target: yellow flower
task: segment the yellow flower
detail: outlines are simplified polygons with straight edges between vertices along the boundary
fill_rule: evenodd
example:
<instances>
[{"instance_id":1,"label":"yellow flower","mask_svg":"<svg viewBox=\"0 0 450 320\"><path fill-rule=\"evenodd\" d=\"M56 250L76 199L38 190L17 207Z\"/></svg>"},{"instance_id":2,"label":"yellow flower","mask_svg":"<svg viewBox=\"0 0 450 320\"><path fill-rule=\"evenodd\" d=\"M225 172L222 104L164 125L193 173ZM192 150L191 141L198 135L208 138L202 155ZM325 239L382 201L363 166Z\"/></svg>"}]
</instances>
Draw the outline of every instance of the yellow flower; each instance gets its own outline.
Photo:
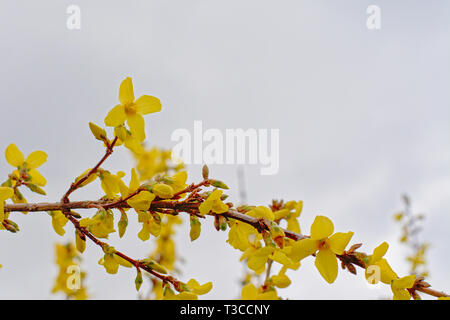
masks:
<instances>
[{"instance_id":1,"label":"yellow flower","mask_svg":"<svg viewBox=\"0 0 450 320\"><path fill-rule=\"evenodd\" d=\"M386 259L383 258L387 251L389 247L388 242L384 242L374 249L372 255L368 257L370 258L366 265L365 276L369 283L374 284L378 283L378 281L382 281L383 283L390 284L393 278L398 276L393 272ZM379 275L379 279L375 278ZM378 267L378 270L374 269Z\"/></svg>"},{"instance_id":2,"label":"yellow flower","mask_svg":"<svg viewBox=\"0 0 450 320\"><path fill-rule=\"evenodd\" d=\"M140 210L145 211L149 209L151 204L156 195L148 191L143 190L138 193L134 196L127 200L127 204L138 212ZM122 198L125 198L132 194L138 190L140 186L139 179L135 170L134 167L131 171L131 177L130 182L128 188L121 180L118 184Z\"/></svg>"},{"instance_id":3,"label":"yellow flower","mask_svg":"<svg viewBox=\"0 0 450 320\"><path fill-rule=\"evenodd\" d=\"M227 241L232 247L239 250L244 251L249 247L249 236L257 233L256 229L246 223L234 220L230 222L230 228Z\"/></svg>"},{"instance_id":4,"label":"yellow flower","mask_svg":"<svg viewBox=\"0 0 450 320\"><path fill-rule=\"evenodd\" d=\"M303 207L303 203L302 201L298 201L298 202L293 201L294 203L292 208L294 211L289 214L286 218L287 223L288 221L287 229L293 232L297 233L301 233L300 224L299 226L298 218L300 215L302 211ZM287 204L286 202L286 207L288 207L289 201Z\"/></svg>"},{"instance_id":5,"label":"yellow flower","mask_svg":"<svg viewBox=\"0 0 450 320\"><path fill-rule=\"evenodd\" d=\"M394 300L410 300L411 296L409 292L405 289L409 289L412 288L415 282L415 275L409 275L411 276L406 276L401 278L395 279L392 280L391 287L394 296L393 297Z\"/></svg>"},{"instance_id":6,"label":"yellow flower","mask_svg":"<svg viewBox=\"0 0 450 320\"><path fill-rule=\"evenodd\" d=\"M52 224L53 228L58 235L62 236L65 234L65 230L62 228L67 224L68 220L65 216L61 211L52 211L48 213L52 218Z\"/></svg>"},{"instance_id":7,"label":"yellow flower","mask_svg":"<svg viewBox=\"0 0 450 320\"><path fill-rule=\"evenodd\" d=\"M99 260L99 264L104 266L106 271L111 274L113 274L117 273L120 264L121 265L130 269L133 265L128 261L116 254L116 250L112 246L104 245L103 249L104 253L104 257Z\"/></svg>"},{"instance_id":8,"label":"yellow flower","mask_svg":"<svg viewBox=\"0 0 450 320\"><path fill-rule=\"evenodd\" d=\"M250 246L244 253L241 257L241 260L247 258L247 264L249 269L253 270L257 274L261 274L265 270L265 266L268 260L270 255L275 251L275 247L270 246L270 247L266 246L266 247L255 248Z\"/></svg>"},{"instance_id":9,"label":"yellow flower","mask_svg":"<svg viewBox=\"0 0 450 320\"><path fill-rule=\"evenodd\" d=\"M369 257L369 262L366 267L366 278L371 281L373 277L371 272L374 269L370 266L374 266L378 267L378 271L380 279L374 279L376 280L368 283L377 283L378 280L386 284L389 284L393 293L393 300L410 300L411 296L406 289L412 288L415 282L415 276L413 275L400 278L398 276L392 269L388 263L386 259L383 258L388 249L388 244L384 242L373 250L373 254Z\"/></svg>"},{"instance_id":10,"label":"yellow flower","mask_svg":"<svg viewBox=\"0 0 450 320\"><path fill-rule=\"evenodd\" d=\"M141 143L143 141L139 141L130 131L128 131L123 125L116 127L114 131L116 137L117 136L118 137L118 141L116 144L117 146L122 144L123 143L125 147L132 151L137 157L143 153L144 153L144 149Z\"/></svg>"},{"instance_id":11,"label":"yellow flower","mask_svg":"<svg viewBox=\"0 0 450 320\"><path fill-rule=\"evenodd\" d=\"M105 126L116 127L121 125L126 121L133 136L137 138L140 143L145 139L145 125L143 115L160 111L161 109L161 104L159 99L153 96L143 95L135 101L132 80L129 76L126 79L122 81L119 91L119 98L120 104L116 105L108 114L105 119Z\"/></svg>"},{"instance_id":12,"label":"yellow flower","mask_svg":"<svg viewBox=\"0 0 450 320\"><path fill-rule=\"evenodd\" d=\"M46 186L46 179L35 169L39 167L47 161L47 154L42 151L35 151L29 154L25 160L23 153L19 150L15 144L10 144L5 151L5 156L8 163L12 166L18 169L14 173L16 176L22 178L26 181L39 186Z\"/></svg>"},{"instance_id":13,"label":"yellow flower","mask_svg":"<svg viewBox=\"0 0 450 320\"><path fill-rule=\"evenodd\" d=\"M108 171L104 170L100 170L99 175L101 182L101 186L106 195L107 199L114 199L119 192L120 192L120 188L119 186L121 178L125 175L123 172L119 171L116 175L112 174Z\"/></svg>"},{"instance_id":14,"label":"yellow flower","mask_svg":"<svg viewBox=\"0 0 450 320\"><path fill-rule=\"evenodd\" d=\"M342 255L354 232L340 233L340 232L333 234L334 226L331 220L324 216L317 216L314 221L311 227L311 236L309 239L305 239L295 242L292 247L292 256L294 256L296 260L300 260L317 252L315 261L315 265L322 277L329 283L333 283L337 276L338 270L337 255Z\"/></svg>"},{"instance_id":15,"label":"yellow flower","mask_svg":"<svg viewBox=\"0 0 450 320\"><path fill-rule=\"evenodd\" d=\"M80 220L80 225L87 228L93 235L99 238L108 238L109 234L115 232L114 225L114 218L112 212L109 210L100 209L92 218L84 218Z\"/></svg>"},{"instance_id":16,"label":"yellow flower","mask_svg":"<svg viewBox=\"0 0 450 320\"><path fill-rule=\"evenodd\" d=\"M228 206L224 203L222 202L221 198L222 194L222 190L217 189L212 192L204 202L199 206L199 210L202 215L208 214L211 211L218 214L223 213L228 211Z\"/></svg>"},{"instance_id":17,"label":"yellow flower","mask_svg":"<svg viewBox=\"0 0 450 320\"><path fill-rule=\"evenodd\" d=\"M4 207L4 201L14 196L14 191L12 188L6 187L0 187L0 226L2 221L3 222L5 218Z\"/></svg>"},{"instance_id":18,"label":"yellow flower","mask_svg":"<svg viewBox=\"0 0 450 320\"><path fill-rule=\"evenodd\" d=\"M185 171L180 171L167 179L167 184L169 184L173 189L173 190L175 193L180 191L186 188L187 186L186 182L187 178L187 172Z\"/></svg>"},{"instance_id":19,"label":"yellow flower","mask_svg":"<svg viewBox=\"0 0 450 320\"><path fill-rule=\"evenodd\" d=\"M296 269L300 266L300 262L294 262L286 253L286 249L281 249L271 246L267 246L258 248L250 247L245 251L241 257L241 260L247 259L247 266L257 274L261 274L265 269L266 264L268 261L270 259L283 265L283 267L292 269Z\"/></svg>"},{"instance_id":20,"label":"yellow flower","mask_svg":"<svg viewBox=\"0 0 450 320\"><path fill-rule=\"evenodd\" d=\"M138 237L143 241L145 241L149 239L151 234L156 237L160 236L161 228L161 222L158 213L151 213L147 211L138 211L138 222L142 223L142 228L140 232L138 233Z\"/></svg>"}]
</instances>

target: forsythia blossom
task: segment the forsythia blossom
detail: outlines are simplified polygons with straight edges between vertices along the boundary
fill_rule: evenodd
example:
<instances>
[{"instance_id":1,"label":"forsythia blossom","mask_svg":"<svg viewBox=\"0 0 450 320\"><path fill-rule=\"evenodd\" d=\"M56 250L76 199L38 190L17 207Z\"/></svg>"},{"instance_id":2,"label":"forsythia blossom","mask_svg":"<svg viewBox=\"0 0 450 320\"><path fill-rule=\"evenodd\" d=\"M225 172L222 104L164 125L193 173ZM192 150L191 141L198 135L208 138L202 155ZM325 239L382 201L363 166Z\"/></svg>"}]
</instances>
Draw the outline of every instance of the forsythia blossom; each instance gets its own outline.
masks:
<instances>
[{"instance_id":1,"label":"forsythia blossom","mask_svg":"<svg viewBox=\"0 0 450 320\"><path fill-rule=\"evenodd\" d=\"M143 95L135 101L132 79L129 76L126 79L122 81L119 91L119 98L120 104L116 105L108 114L105 119L105 125L112 127L119 127L126 121L133 137L134 137L141 143L145 138L145 123L142 115L157 112L161 110L161 104L158 98L151 96Z\"/></svg>"},{"instance_id":2,"label":"forsythia blossom","mask_svg":"<svg viewBox=\"0 0 450 320\"><path fill-rule=\"evenodd\" d=\"M217 189L212 192L202 204L200 204L199 209L200 213L204 215L207 214L212 211L213 212L218 214L222 213L227 212L229 208L226 204L222 202L221 198L222 194L222 190Z\"/></svg>"},{"instance_id":3,"label":"forsythia blossom","mask_svg":"<svg viewBox=\"0 0 450 320\"><path fill-rule=\"evenodd\" d=\"M300 260L315 253L316 252L315 265L322 277L329 283L333 283L337 276L338 270L338 265L336 255L340 255L344 253L345 248L353 235L353 232L342 233L340 232L333 234L334 226L329 218L322 216L317 216L314 221L311 227L311 238L298 241L293 246L293 252Z\"/></svg>"}]
</instances>

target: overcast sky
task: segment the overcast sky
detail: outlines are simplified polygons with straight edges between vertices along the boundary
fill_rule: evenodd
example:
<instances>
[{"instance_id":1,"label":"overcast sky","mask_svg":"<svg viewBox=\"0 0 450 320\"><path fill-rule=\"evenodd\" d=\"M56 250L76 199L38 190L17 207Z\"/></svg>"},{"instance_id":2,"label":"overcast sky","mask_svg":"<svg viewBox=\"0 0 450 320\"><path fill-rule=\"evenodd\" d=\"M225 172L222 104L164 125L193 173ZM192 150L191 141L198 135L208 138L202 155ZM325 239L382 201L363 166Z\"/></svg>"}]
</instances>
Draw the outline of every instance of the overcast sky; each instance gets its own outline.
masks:
<instances>
[{"instance_id":1,"label":"overcast sky","mask_svg":"<svg viewBox=\"0 0 450 320\"><path fill-rule=\"evenodd\" d=\"M387 257L396 272L403 276L409 270L404 258L408 252L398 242L400 231L392 219L392 214L402 208L400 195L406 192L412 197L413 211L427 213L421 238L433 244L429 254L430 281L436 289L449 291L450 173L449 85L450 81L450 3L446 1L319 1L213 0L193 1L11 1L0 3L0 106L2 122L0 129L0 150L14 141L25 154L40 149L50 156L41 171L47 179L47 198L26 194L30 201L58 201L74 178L98 160L104 150L91 136L88 126L89 120L101 124L106 114L117 102L118 87L125 77L132 76L136 96L146 93L159 97L163 105L162 112L147 117L148 144L172 148L171 133L178 128L193 130L194 120L202 120L204 128L233 129L280 129L280 169L277 175L261 176L258 165L244 166L249 204L267 204L273 199L304 200L301 228L307 234L316 214L324 214L333 220L337 231L355 231L352 243L363 242L362 250L369 252L384 240L391 244ZM73 232L68 224L64 240L54 233L49 216L44 213L16 214L12 215L22 230L17 234L0 232L0 298L32 298L55 299L50 293L57 272L54 262L53 242L71 239ZM187 223L179 227L178 249L184 259L182 279L196 278L201 282L214 281L214 290L204 298L237 298L243 268L238 261L241 254L225 243L226 235L215 231L211 219L203 227L203 233L197 241L190 243ZM314 268L313 259L305 259L299 271L287 273L294 282L288 289L278 290L281 296L293 299L336 298L371 299L390 296L389 287L369 288L360 273L357 277L340 270L336 283L328 285ZM88 273L87 284L92 297L103 299L135 299L134 270L120 269L119 275L108 275L97 262L103 253L89 243L82 263ZM112 235L110 243L138 259L152 251L151 242L142 243L136 236L139 228L132 217L124 240ZM212 177L224 180L230 187L231 200L239 202L237 165L212 165L210 169ZM105 168L129 172L133 162L126 149L114 153ZM66 8L75 3L81 8L81 30L68 30ZM368 30L366 9L370 4L381 7L381 30ZM97 199L100 195L98 186L75 193L71 199ZM190 179L199 181L201 166L189 166ZM11 169L4 159L0 164L0 173L4 180Z\"/></svg>"}]
</instances>

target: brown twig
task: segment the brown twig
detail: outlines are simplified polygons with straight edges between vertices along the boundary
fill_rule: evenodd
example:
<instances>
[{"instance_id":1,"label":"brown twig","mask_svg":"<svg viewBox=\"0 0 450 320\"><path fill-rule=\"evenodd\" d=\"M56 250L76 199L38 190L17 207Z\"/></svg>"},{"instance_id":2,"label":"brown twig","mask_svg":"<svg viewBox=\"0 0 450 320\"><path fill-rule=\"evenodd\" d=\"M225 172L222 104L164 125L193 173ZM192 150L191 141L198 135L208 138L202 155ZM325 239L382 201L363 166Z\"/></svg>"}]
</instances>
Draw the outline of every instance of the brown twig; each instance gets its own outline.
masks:
<instances>
[{"instance_id":1,"label":"brown twig","mask_svg":"<svg viewBox=\"0 0 450 320\"><path fill-rule=\"evenodd\" d=\"M167 276L154 271L155 270L151 269L143 263L138 260L136 260L119 251L115 250L114 254L118 256L131 263L137 269L142 269L146 271L156 277L160 279L164 282L168 282L175 286L180 282L171 276ZM94 243L102 248L104 248L107 243L103 242L98 239L90 232L84 227L81 226L78 220L71 215L65 215L70 220L74 227L87 237Z\"/></svg>"},{"instance_id":2,"label":"brown twig","mask_svg":"<svg viewBox=\"0 0 450 320\"><path fill-rule=\"evenodd\" d=\"M117 135L112 142L111 144L107 143L106 148L105 154L100 160L90 171L77 181L71 184L70 188L67 191L62 198L61 202L69 202L69 197L71 193L78 189L80 185L84 182L93 174L95 174L100 167L107 158L112 154L114 146L118 140L118 139Z\"/></svg>"}]
</instances>

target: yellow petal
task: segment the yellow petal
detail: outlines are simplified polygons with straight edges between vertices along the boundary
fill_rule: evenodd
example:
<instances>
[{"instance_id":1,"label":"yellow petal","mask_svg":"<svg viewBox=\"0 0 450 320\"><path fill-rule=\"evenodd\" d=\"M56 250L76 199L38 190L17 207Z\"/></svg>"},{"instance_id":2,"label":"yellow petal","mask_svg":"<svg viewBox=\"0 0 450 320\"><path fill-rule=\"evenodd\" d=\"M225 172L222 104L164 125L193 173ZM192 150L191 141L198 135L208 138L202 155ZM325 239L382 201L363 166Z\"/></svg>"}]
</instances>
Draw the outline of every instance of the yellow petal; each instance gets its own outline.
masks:
<instances>
[{"instance_id":1,"label":"yellow petal","mask_svg":"<svg viewBox=\"0 0 450 320\"><path fill-rule=\"evenodd\" d=\"M258 206L250 211L248 214L257 218L266 218L270 220L274 220L275 216L271 209L268 208L264 206Z\"/></svg>"},{"instance_id":2,"label":"yellow petal","mask_svg":"<svg viewBox=\"0 0 450 320\"><path fill-rule=\"evenodd\" d=\"M125 121L127 117L126 116L125 110L124 106L120 105L116 105L113 109L111 109L107 115L104 120L104 122L106 126L115 127L122 125Z\"/></svg>"},{"instance_id":3,"label":"yellow petal","mask_svg":"<svg viewBox=\"0 0 450 320\"><path fill-rule=\"evenodd\" d=\"M199 295L203 295L209 292L212 288L212 282L208 282L202 285L201 285L194 279L190 279L187 283L187 284L192 290L195 294Z\"/></svg>"},{"instance_id":4,"label":"yellow petal","mask_svg":"<svg viewBox=\"0 0 450 320\"><path fill-rule=\"evenodd\" d=\"M395 273L388 263L386 259L382 258L375 265L379 267L380 269L380 277L381 277L380 281L386 284L391 284L391 283L394 279L398 278L397 274Z\"/></svg>"},{"instance_id":5,"label":"yellow petal","mask_svg":"<svg viewBox=\"0 0 450 320\"><path fill-rule=\"evenodd\" d=\"M216 200L218 201L214 201L211 209L213 212L219 214L227 212L229 208L227 205L220 200Z\"/></svg>"},{"instance_id":6,"label":"yellow petal","mask_svg":"<svg viewBox=\"0 0 450 320\"><path fill-rule=\"evenodd\" d=\"M211 210L213 203L211 201L207 201L207 200L205 201L199 205L199 210L202 215L208 214Z\"/></svg>"},{"instance_id":7,"label":"yellow petal","mask_svg":"<svg viewBox=\"0 0 450 320\"><path fill-rule=\"evenodd\" d=\"M247 262L248 268L256 272L264 267L268 259L268 257L266 256L258 256L254 255L250 257Z\"/></svg>"},{"instance_id":8,"label":"yellow petal","mask_svg":"<svg viewBox=\"0 0 450 320\"><path fill-rule=\"evenodd\" d=\"M318 249L317 240L308 239L305 239L297 241L292 245L291 257L296 261L299 261L310 255L314 254L317 250Z\"/></svg>"},{"instance_id":9,"label":"yellow petal","mask_svg":"<svg viewBox=\"0 0 450 320\"><path fill-rule=\"evenodd\" d=\"M137 108L137 112L144 115L147 114L151 113L158 112L161 110L161 103L159 99L155 97L146 95L143 95L135 101L136 106Z\"/></svg>"},{"instance_id":10,"label":"yellow petal","mask_svg":"<svg viewBox=\"0 0 450 320\"><path fill-rule=\"evenodd\" d=\"M171 186L164 184L157 184L152 187L152 192L159 197L163 199L169 199L173 197L174 193L173 189Z\"/></svg>"},{"instance_id":11,"label":"yellow petal","mask_svg":"<svg viewBox=\"0 0 450 320\"><path fill-rule=\"evenodd\" d=\"M329 238L329 242L330 248L335 254L342 255L345 249L348 244L354 233L350 232L344 233L339 232L334 234Z\"/></svg>"},{"instance_id":12,"label":"yellow petal","mask_svg":"<svg viewBox=\"0 0 450 320\"><path fill-rule=\"evenodd\" d=\"M144 141L145 139L145 122L143 116L137 113L126 116L128 117L127 118L127 122L131 133L133 137L134 137L140 142Z\"/></svg>"},{"instance_id":13,"label":"yellow petal","mask_svg":"<svg viewBox=\"0 0 450 320\"><path fill-rule=\"evenodd\" d=\"M377 262L385 255L387 251L389 246L387 242L384 242L374 249L372 256L370 260L370 263L373 264Z\"/></svg>"},{"instance_id":14,"label":"yellow petal","mask_svg":"<svg viewBox=\"0 0 450 320\"><path fill-rule=\"evenodd\" d=\"M5 156L7 161L10 165L14 167L18 167L22 165L24 161L24 156L23 154L18 148L15 144L11 144L6 148L5 152Z\"/></svg>"},{"instance_id":15,"label":"yellow petal","mask_svg":"<svg viewBox=\"0 0 450 320\"><path fill-rule=\"evenodd\" d=\"M26 159L25 161L27 165L28 168L33 169L37 168L47 161L47 155L45 152L41 151L35 151L31 153L30 153Z\"/></svg>"},{"instance_id":16,"label":"yellow petal","mask_svg":"<svg viewBox=\"0 0 450 320\"><path fill-rule=\"evenodd\" d=\"M114 198L117 193L119 193L119 189L118 178L112 174L108 172L104 172L101 176L101 186L105 193L108 198Z\"/></svg>"},{"instance_id":17,"label":"yellow petal","mask_svg":"<svg viewBox=\"0 0 450 320\"><path fill-rule=\"evenodd\" d=\"M144 223L144 224L141 230L138 234L139 239L142 239L140 240L145 241L149 239L150 237L150 231L147 224Z\"/></svg>"},{"instance_id":18,"label":"yellow petal","mask_svg":"<svg viewBox=\"0 0 450 320\"><path fill-rule=\"evenodd\" d=\"M39 186L45 186L47 182L45 178L40 174L40 172L35 169L33 169L29 171L29 175L31 176L31 183L35 184Z\"/></svg>"},{"instance_id":19,"label":"yellow petal","mask_svg":"<svg viewBox=\"0 0 450 320\"><path fill-rule=\"evenodd\" d=\"M208 196L207 200L217 200L221 198L223 191L218 189L216 189Z\"/></svg>"},{"instance_id":20,"label":"yellow petal","mask_svg":"<svg viewBox=\"0 0 450 320\"><path fill-rule=\"evenodd\" d=\"M140 142L134 137L130 137L126 139L124 143L125 147L127 148L136 154L139 155L145 152Z\"/></svg>"},{"instance_id":21,"label":"yellow petal","mask_svg":"<svg viewBox=\"0 0 450 320\"><path fill-rule=\"evenodd\" d=\"M127 200L127 204L134 208L136 210L142 210L147 211L150 207L152 201L154 200L155 196L154 194L147 191L141 191L141 192L131 198L131 199Z\"/></svg>"},{"instance_id":22,"label":"yellow petal","mask_svg":"<svg viewBox=\"0 0 450 320\"><path fill-rule=\"evenodd\" d=\"M11 198L14 194L14 190L12 188L6 187L0 187L0 202L2 202L6 200L7 199Z\"/></svg>"},{"instance_id":23,"label":"yellow petal","mask_svg":"<svg viewBox=\"0 0 450 320\"><path fill-rule=\"evenodd\" d=\"M54 229L54 230L58 235L62 236L65 234L65 230L63 228L66 224L68 221L68 219L60 212L55 212L52 217L52 225Z\"/></svg>"},{"instance_id":24,"label":"yellow petal","mask_svg":"<svg viewBox=\"0 0 450 320\"><path fill-rule=\"evenodd\" d=\"M196 216L191 216L190 221L190 239L191 241L195 241L200 236L201 232L201 224Z\"/></svg>"},{"instance_id":25,"label":"yellow petal","mask_svg":"<svg viewBox=\"0 0 450 320\"><path fill-rule=\"evenodd\" d=\"M299 217L302 211L303 207L303 201L298 201L295 206L295 212L294 216L297 217Z\"/></svg>"},{"instance_id":26,"label":"yellow petal","mask_svg":"<svg viewBox=\"0 0 450 320\"><path fill-rule=\"evenodd\" d=\"M131 178L129 186L129 192L132 193L136 191L139 187L140 185L138 176L136 172L135 168L132 168L131 173Z\"/></svg>"},{"instance_id":27,"label":"yellow petal","mask_svg":"<svg viewBox=\"0 0 450 320\"><path fill-rule=\"evenodd\" d=\"M299 223L296 217L292 217L287 220L288 223L287 228L290 231L297 233L301 233L301 231Z\"/></svg>"},{"instance_id":28,"label":"yellow petal","mask_svg":"<svg viewBox=\"0 0 450 320\"><path fill-rule=\"evenodd\" d=\"M338 272L338 266L337 259L334 253L329 249L320 249L316 256L315 263L316 267L324 279L330 284L334 282L337 276Z\"/></svg>"},{"instance_id":29,"label":"yellow petal","mask_svg":"<svg viewBox=\"0 0 450 320\"><path fill-rule=\"evenodd\" d=\"M274 285L279 288L284 288L288 287L291 283L291 281L284 273L280 273L280 274L273 276L272 279Z\"/></svg>"},{"instance_id":30,"label":"yellow petal","mask_svg":"<svg viewBox=\"0 0 450 320\"><path fill-rule=\"evenodd\" d=\"M82 253L85 251L86 247L86 240L81 239L77 231L76 236L76 247L79 252Z\"/></svg>"},{"instance_id":31,"label":"yellow petal","mask_svg":"<svg viewBox=\"0 0 450 320\"><path fill-rule=\"evenodd\" d=\"M187 176L187 172L185 171L180 171L175 174L170 178L173 182L173 187L178 189L182 189L180 190L176 190L179 191L185 188L186 184Z\"/></svg>"},{"instance_id":32,"label":"yellow petal","mask_svg":"<svg viewBox=\"0 0 450 320\"><path fill-rule=\"evenodd\" d=\"M80 187L83 187L95 180L98 176L97 174L91 174L84 182L80 184ZM79 181L81 179L91 171L91 169L88 169L85 171L79 176L75 179L75 182Z\"/></svg>"},{"instance_id":33,"label":"yellow petal","mask_svg":"<svg viewBox=\"0 0 450 320\"><path fill-rule=\"evenodd\" d=\"M124 80L123 80L120 86L119 93L119 100L121 103L123 105L134 102L135 99L134 94L132 80L129 76Z\"/></svg>"},{"instance_id":34,"label":"yellow petal","mask_svg":"<svg viewBox=\"0 0 450 320\"><path fill-rule=\"evenodd\" d=\"M257 289L253 284L249 283L242 288L241 292L241 296L243 300L255 300L258 294L258 290Z\"/></svg>"},{"instance_id":35,"label":"yellow petal","mask_svg":"<svg viewBox=\"0 0 450 320\"><path fill-rule=\"evenodd\" d=\"M332 234L334 230L334 226L331 220L328 218L324 216L316 216L316 217L311 227L311 239L317 240L324 239L328 237Z\"/></svg>"},{"instance_id":36,"label":"yellow petal","mask_svg":"<svg viewBox=\"0 0 450 320\"><path fill-rule=\"evenodd\" d=\"M290 212L290 210L286 209L283 209L279 210L275 212L274 213L274 220L279 220L288 216Z\"/></svg>"},{"instance_id":37,"label":"yellow petal","mask_svg":"<svg viewBox=\"0 0 450 320\"><path fill-rule=\"evenodd\" d=\"M119 180L119 188L122 199L123 198L127 197L130 193L131 193L129 189L122 180Z\"/></svg>"},{"instance_id":38,"label":"yellow petal","mask_svg":"<svg viewBox=\"0 0 450 320\"><path fill-rule=\"evenodd\" d=\"M406 276L399 279L397 279L393 280L392 284L392 288L395 289L403 289L412 288L414 284L415 280L415 275L409 275L411 276Z\"/></svg>"},{"instance_id":39,"label":"yellow petal","mask_svg":"<svg viewBox=\"0 0 450 320\"><path fill-rule=\"evenodd\" d=\"M103 265L108 273L112 274L116 274L118 270L119 266L119 264L114 258L113 254L105 254L104 257Z\"/></svg>"},{"instance_id":40,"label":"yellow petal","mask_svg":"<svg viewBox=\"0 0 450 320\"><path fill-rule=\"evenodd\" d=\"M273 260L281 264L286 267L290 268L295 266L294 262L289 258L283 252L279 250L277 250L269 257Z\"/></svg>"},{"instance_id":41,"label":"yellow petal","mask_svg":"<svg viewBox=\"0 0 450 320\"><path fill-rule=\"evenodd\" d=\"M133 267L133 264L119 256L115 254L114 253L114 258L118 264L124 267L130 268Z\"/></svg>"}]
</instances>

